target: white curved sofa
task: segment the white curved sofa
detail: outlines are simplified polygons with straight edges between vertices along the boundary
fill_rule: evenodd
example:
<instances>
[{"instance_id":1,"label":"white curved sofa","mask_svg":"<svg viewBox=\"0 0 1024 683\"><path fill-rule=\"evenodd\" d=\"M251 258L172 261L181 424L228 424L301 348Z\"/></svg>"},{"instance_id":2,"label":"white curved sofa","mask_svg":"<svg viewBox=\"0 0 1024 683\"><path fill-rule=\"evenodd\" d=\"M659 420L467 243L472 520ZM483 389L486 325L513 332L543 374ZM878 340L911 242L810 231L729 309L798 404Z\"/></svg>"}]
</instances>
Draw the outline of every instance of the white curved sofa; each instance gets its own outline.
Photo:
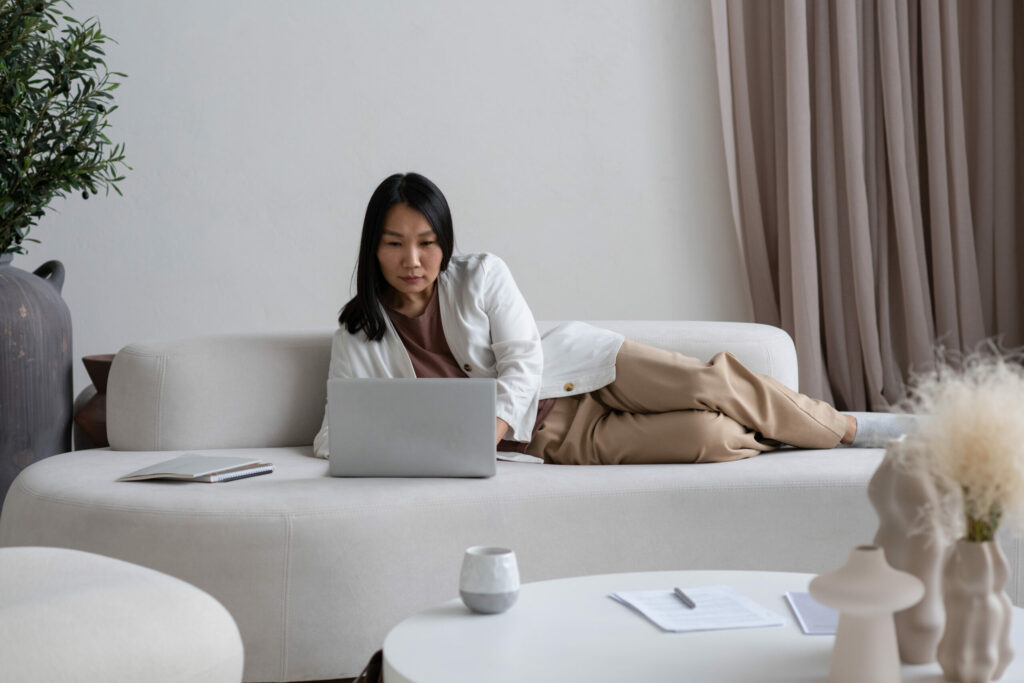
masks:
<instances>
[{"instance_id":1,"label":"white curved sofa","mask_svg":"<svg viewBox=\"0 0 1024 683\"><path fill-rule=\"evenodd\" d=\"M245 681L298 681L356 675L393 625L421 608L455 597L463 549L473 545L504 545L516 550L523 581L619 571L697 568L821 571L842 565L852 545L871 541L877 522L866 496L866 484L881 458L882 450L780 451L733 463L692 465L569 467L499 462L497 476L487 480L339 479L326 476L327 462L312 457L310 444L322 418L331 332L225 336L127 346L115 358L108 385L108 430L112 448L63 454L32 464L13 483L0 516L0 546L49 545L89 551L147 566L183 579L217 598L236 619L245 646ZM641 341L705 358L728 348L750 367L797 386L796 355L791 339L777 328L744 323L594 322ZM116 476L184 452L256 453L276 465L274 474L217 485L153 482L115 483ZM1006 547L1015 566L1018 548Z\"/></svg>"}]
</instances>

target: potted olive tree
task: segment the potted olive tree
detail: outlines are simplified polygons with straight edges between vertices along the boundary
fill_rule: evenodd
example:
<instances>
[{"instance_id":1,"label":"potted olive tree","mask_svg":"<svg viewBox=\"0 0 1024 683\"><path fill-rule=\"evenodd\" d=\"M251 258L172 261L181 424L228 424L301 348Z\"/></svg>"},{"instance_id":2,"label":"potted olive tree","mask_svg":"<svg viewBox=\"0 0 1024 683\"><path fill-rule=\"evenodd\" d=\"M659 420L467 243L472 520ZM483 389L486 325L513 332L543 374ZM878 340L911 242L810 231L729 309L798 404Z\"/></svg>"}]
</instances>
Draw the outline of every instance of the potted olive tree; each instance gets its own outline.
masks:
<instances>
[{"instance_id":1,"label":"potted olive tree","mask_svg":"<svg viewBox=\"0 0 1024 683\"><path fill-rule=\"evenodd\" d=\"M72 378L70 313L60 296L65 270L58 260L45 263L32 274L10 265L15 254L26 254L25 243L38 241L28 236L55 198L78 192L86 199L101 189L118 191L119 168L124 168L124 144L114 144L107 138L108 117L115 109L112 94L125 74L106 71L104 47L108 40L96 19L80 21L66 13L72 6L62 0L3 0L0 4L0 504L15 475L32 461L70 449Z\"/></svg>"}]
</instances>

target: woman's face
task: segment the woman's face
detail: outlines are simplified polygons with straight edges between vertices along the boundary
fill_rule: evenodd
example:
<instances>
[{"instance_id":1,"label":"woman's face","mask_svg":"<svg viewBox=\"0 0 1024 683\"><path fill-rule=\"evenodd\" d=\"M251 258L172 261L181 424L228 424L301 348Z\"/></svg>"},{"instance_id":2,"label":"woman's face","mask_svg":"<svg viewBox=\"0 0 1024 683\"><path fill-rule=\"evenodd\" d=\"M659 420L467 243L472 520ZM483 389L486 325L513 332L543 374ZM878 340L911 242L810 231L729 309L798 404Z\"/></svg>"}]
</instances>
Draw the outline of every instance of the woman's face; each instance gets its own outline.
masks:
<instances>
[{"instance_id":1,"label":"woman's face","mask_svg":"<svg viewBox=\"0 0 1024 683\"><path fill-rule=\"evenodd\" d=\"M392 206L385 218L384 228L377 252L378 261L386 281L404 300L432 294L432 287L438 276L443 258L443 253L430 223L423 215L406 203Z\"/></svg>"}]
</instances>

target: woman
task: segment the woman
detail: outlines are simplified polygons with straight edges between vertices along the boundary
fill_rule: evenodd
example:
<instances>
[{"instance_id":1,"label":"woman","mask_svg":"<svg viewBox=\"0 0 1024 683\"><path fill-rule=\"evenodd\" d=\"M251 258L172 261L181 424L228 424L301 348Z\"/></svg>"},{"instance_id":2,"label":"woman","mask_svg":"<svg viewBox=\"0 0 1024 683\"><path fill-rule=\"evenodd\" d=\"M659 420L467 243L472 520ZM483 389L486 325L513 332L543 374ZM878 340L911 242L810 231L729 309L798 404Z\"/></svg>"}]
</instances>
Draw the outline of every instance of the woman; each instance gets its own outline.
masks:
<instances>
[{"instance_id":1,"label":"woman","mask_svg":"<svg viewBox=\"0 0 1024 683\"><path fill-rule=\"evenodd\" d=\"M356 296L342 308L332 348L329 377L485 377L497 380L495 439L499 450L523 452L558 464L621 464L729 461L753 456L784 444L809 448L832 448L841 442L868 445L855 417L791 390L772 378L751 372L726 351L715 356L709 363L634 342L618 334L578 322L559 325L541 339L532 314L502 259L490 254L455 255L451 213L442 192L424 176L410 173L390 176L373 192L365 215L358 262ZM314 454L327 458L329 453L326 416L314 443Z\"/></svg>"}]
</instances>

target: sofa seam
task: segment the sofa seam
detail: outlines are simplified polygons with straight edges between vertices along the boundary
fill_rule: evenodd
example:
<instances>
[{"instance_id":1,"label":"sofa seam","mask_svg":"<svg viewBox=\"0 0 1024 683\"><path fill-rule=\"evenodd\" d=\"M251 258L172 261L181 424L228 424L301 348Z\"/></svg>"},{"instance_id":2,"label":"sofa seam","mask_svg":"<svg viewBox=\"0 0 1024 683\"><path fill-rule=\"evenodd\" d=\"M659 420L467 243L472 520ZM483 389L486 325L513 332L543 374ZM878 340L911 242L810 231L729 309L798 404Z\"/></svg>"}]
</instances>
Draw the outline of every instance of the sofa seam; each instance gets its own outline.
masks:
<instances>
[{"instance_id":1,"label":"sofa seam","mask_svg":"<svg viewBox=\"0 0 1024 683\"><path fill-rule=\"evenodd\" d=\"M303 511L233 512L222 510L206 512L185 512L178 510L163 510L124 505L113 505L106 503L89 503L46 494L35 490L17 480L15 485L41 500L79 508L126 511L163 517L192 518L200 519L214 517L264 519L288 519L290 532L290 520L299 517L319 517L348 511L375 510L400 510L412 507L430 507L434 508L455 507L484 502L496 503L522 501L537 501L538 495L517 495L505 497L483 496L479 498L455 501L443 500L410 504L380 503L366 503L348 508L334 508ZM654 493L677 493L685 491L698 491L705 487L693 487L689 489L669 488L654 488L607 491L587 495L574 493L544 495L544 499L585 500L597 497L620 497ZM789 483L783 488L861 487L861 483L835 480L813 482ZM756 484L743 486L713 486L714 491L769 491L780 487Z\"/></svg>"},{"instance_id":2,"label":"sofa seam","mask_svg":"<svg viewBox=\"0 0 1024 683\"><path fill-rule=\"evenodd\" d=\"M158 384L156 414L156 422L155 427L156 437L154 445L154 450L162 450L162 420L163 408L165 397L165 384L167 356L162 354L159 358L158 371Z\"/></svg>"},{"instance_id":3,"label":"sofa seam","mask_svg":"<svg viewBox=\"0 0 1024 683\"><path fill-rule=\"evenodd\" d=\"M276 519L293 513L275 513L271 512L257 513L221 511L201 512L185 512L177 510L164 510L125 505L114 505L103 503L82 502L82 501L49 495L39 492L24 484L16 483L19 487L39 500L83 509L115 511L125 511L140 514L148 514L162 517L195 518L221 517L230 518L257 518Z\"/></svg>"},{"instance_id":4,"label":"sofa seam","mask_svg":"<svg viewBox=\"0 0 1024 683\"><path fill-rule=\"evenodd\" d=\"M290 615L289 590L293 557L292 548L293 525L291 515L285 515L285 553L284 572L282 588L282 636L281 667L280 676L281 680L285 679L289 670L289 633Z\"/></svg>"},{"instance_id":5,"label":"sofa seam","mask_svg":"<svg viewBox=\"0 0 1024 683\"><path fill-rule=\"evenodd\" d=\"M392 504L360 505L349 508L335 508L318 510L253 513L236 513L220 510L208 512L182 512L178 510L156 510L145 508L86 503L36 494L30 487L22 485L26 490L42 500L79 509L121 511L179 519L208 519L212 518L237 519L285 519L290 534L293 520L297 518L309 519L335 515L340 513L373 510L407 510L411 508L454 509L484 502L497 503L538 502L539 496L517 496L505 498L483 497L478 499L459 501L441 501L410 505ZM605 498L621 498L643 494L675 494L681 489L667 488L626 489L619 492L603 492L597 496ZM775 486L715 486L716 493L727 489L731 492L759 492L771 489ZM593 499L597 497L576 494L544 496L546 500L580 501ZM844 485L844 482L832 481L800 484L798 488L814 488Z\"/></svg>"}]
</instances>

